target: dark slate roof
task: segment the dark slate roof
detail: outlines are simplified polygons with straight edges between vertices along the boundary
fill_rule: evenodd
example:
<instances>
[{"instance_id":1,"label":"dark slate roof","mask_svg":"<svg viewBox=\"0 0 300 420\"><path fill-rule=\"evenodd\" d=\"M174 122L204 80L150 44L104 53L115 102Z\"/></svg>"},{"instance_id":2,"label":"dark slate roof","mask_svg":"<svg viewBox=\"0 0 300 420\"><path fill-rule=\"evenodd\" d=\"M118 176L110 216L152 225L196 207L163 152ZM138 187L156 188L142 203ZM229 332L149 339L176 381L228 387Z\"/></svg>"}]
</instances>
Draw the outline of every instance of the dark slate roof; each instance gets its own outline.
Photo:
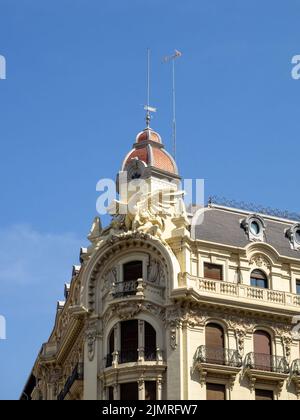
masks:
<instances>
[{"instance_id":1,"label":"dark slate roof","mask_svg":"<svg viewBox=\"0 0 300 420\"><path fill-rule=\"evenodd\" d=\"M243 248L247 246L250 242L245 231L241 226L241 221L253 213L222 207L210 206L204 209L204 218L203 223L196 227L195 234L195 239L237 247ZM266 224L265 234L266 238L265 242L274 247L280 255L295 258L300 260L300 251L292 250L290 244L289 240L285 235L285 230L298 222L283 221L281 218L277 220L273 217L269 217L266 215L261 215Z\"/></svg>"}]
</instances>

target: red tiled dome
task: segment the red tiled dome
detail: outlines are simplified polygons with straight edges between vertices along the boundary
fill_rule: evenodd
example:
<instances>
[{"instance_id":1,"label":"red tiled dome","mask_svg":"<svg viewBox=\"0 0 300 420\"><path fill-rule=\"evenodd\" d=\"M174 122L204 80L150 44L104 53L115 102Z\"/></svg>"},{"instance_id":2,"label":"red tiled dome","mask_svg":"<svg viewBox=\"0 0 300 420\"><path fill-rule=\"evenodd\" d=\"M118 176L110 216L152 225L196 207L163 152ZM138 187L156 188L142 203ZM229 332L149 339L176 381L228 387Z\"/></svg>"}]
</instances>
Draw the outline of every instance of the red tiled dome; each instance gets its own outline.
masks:
<instances>
[{"instance_id":1,"label":"red tiled dome","mask_svg":"<svg viewBox=\"0 0 300 420\"><path fill-rule=\"evenodd\" d=\"M146 141L150 141L160 143L161 145L162 141L160 135L156 132L150 128L146 128L146 129L139 133L136 138L136 143L141 143Z\"/></svg>"},{"instance_id":2,"label":"red tiled dome","mask_svg":"<svg viewBox=\"0 0 300 420\"><path fill-rule=\"evenodd\" d=\"M132 159L137 159L143 161L147 166L156 168L164 172L167 172L173 174L178 175L177 166L173 158L164 148L160 135L150 128L146 128L146 129L138 134L136 138L136 142L133 149L126 157L124 161L122 166L122 170L126 170L126 166L129 164Z\"/></svg>"}]
</instances>

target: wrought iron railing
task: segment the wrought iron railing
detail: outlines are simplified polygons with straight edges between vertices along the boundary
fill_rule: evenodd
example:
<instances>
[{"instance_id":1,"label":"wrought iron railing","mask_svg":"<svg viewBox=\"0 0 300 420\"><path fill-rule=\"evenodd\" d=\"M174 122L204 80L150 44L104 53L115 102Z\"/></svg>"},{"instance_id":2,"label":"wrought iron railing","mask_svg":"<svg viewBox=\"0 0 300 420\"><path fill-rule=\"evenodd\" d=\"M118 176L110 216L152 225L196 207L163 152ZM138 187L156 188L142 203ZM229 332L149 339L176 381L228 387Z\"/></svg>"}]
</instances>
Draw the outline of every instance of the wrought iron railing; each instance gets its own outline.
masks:
<instances>
[{"instance_id":1,"label":"wrought iron railing","mask_svg":"<svg viewBox=\"0 0 300 420\"><path fill-rule=\"evenodd\" d=\"M214 204L227 207L239 209L243 210L267 215L277 217L291 220L300 221L300 214L295 212L291 212L283 210L277 209L273 209L269 207L264 207L260 205L253 203L248 203L241 201L231 200L224 197L215 196L210 196L207 204L212 205Z\"/></svg>"},{"instance_id":2,"label":"wrought iron railing","mask_svg":"<svg viewBox=\"0 0 300 420\"><path fill-rule=\"evenodd\" d=\"M78 363L75 367L72 373L67 380L62 390L59 394L57 398L57 400L64 400L71 388L73 384L76 380L83 380L83 363Z\"/></svg>"},{"instance_id":3,"label":"wrought iron railing","mask_svg":"<svg viewBox=\"0 0 300 420\"><path fill-rule=\"evenodd\" d=\"M300 376L300 359L295 359L297 360L294 360L291 367L291 371L293 375L295 375Z\"/></svg>"},{"instance_id":4,"label":"wrought iron railing","mask_svg":"<svg viewBox=\"0 0 300 420\"><path fill-rule=\"evenodd\" d=\"M194 359L195 363L205 363L217 365L221 365L235 367L242 367L242 358L238 351L230 349L213 347L203 345L198 347Z\"/></svg>"},{"instance_id":5,"label":"wrought iron railing","mask_svg":"<svg viewBox=\"0 0 300 420\"><path fill-rule=\"evenodd\" d=\"M123 349L119 354L119 363L124 363L137 362L138 358L138 351L131 350L127 350L123 351Z\"/></svg>"},{"instance_id":6,"label":"wrought iron railing","mask_svg":"<svg viewBox=\"0 0 300 420\"><path fill-rule=\"evenodd\" d=\"M137 286L138 284L137 280L133 280L131 281L119 282L114 284L113 289L113 296L114 298L132 295L135 295L137 290Z\"/></svg>"},{"instance_id":7,"label":"wrought iron railing","mask_svg":"<svg viewBox=\"0 0 300 420\"><path fill-rule=\"evenodd\" d=\"M252 352L247 355L245 361L245 366L250 369L252 369L269 372L288 374L290 370L289 368L289 364L286 358L281 356L272 356L274 355L256 353Z\"/></svg>"}]
</instances>

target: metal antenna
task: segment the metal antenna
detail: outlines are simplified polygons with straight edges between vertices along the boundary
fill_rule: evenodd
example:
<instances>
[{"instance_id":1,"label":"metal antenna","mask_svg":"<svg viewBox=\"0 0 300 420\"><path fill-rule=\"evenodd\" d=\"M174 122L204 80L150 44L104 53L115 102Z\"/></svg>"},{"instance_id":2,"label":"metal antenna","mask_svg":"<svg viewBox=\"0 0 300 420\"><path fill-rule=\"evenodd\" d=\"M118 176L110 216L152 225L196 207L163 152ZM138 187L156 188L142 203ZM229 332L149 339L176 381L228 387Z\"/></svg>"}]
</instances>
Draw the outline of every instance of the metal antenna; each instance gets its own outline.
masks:
<instances>
[{"instance_id":1,"label":"metal antenna","mask_svg":"<svg viewBox=\"0 0 300 420\"><path fill-rule=\"evenodd\" d=\"M150 70L151 52L149 48L147 50L147 105L143 106L146 111L146 124L147 128L150 128L151 114L151 112L156 112L156 108L150 106Z\"/></svg>"},{"instance_id":2,"label":"metal antenna","mask_svg":"<svg viewBox=\"0 0 300 420\"><path fill-rule=\"evenodd\" d=\"M175 50L173 55L168 56L164 57L163 63L164 62L166 63L172 61L172 99L173 115L172 128L173 150L173 156L175 160L176 158L176 149L177 143L176 145L177 140L176 135L177 137L176 120L176 92L175 71L175 60L180 57L181 57L182 53L177 50Z\"/></svg>"}]
</instances>

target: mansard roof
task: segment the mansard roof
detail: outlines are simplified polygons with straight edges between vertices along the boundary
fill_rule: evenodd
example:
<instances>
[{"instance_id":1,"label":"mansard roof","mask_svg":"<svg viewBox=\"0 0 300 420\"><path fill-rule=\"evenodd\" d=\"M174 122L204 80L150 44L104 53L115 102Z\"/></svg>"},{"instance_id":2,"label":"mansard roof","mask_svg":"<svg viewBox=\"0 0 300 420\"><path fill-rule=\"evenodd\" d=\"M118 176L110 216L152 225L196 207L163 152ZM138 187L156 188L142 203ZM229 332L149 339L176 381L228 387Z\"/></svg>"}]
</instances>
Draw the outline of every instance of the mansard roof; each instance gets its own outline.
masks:
<instances>
[{"instance_id":1,"label":"mansard roof","mask_svg":"<svg viewBox=\"0 0 300 420\"><path fill-rule=\"evenodd\" d=\"M300 260L300 250L292 249L290 241L286 234L287 230L300 223L299 221L287 220L264 214L258 214L249 212L242 210L211 204L203 209L204 215L203 222L195 227L195 239L201 240L218 244L227 245L233 247L243 248L253 242L243 227L243 221L250 216L257 216L263 219L265 223L264 239L262 242L270 245L282 256Z\"/></svg>"}]
</instances>

